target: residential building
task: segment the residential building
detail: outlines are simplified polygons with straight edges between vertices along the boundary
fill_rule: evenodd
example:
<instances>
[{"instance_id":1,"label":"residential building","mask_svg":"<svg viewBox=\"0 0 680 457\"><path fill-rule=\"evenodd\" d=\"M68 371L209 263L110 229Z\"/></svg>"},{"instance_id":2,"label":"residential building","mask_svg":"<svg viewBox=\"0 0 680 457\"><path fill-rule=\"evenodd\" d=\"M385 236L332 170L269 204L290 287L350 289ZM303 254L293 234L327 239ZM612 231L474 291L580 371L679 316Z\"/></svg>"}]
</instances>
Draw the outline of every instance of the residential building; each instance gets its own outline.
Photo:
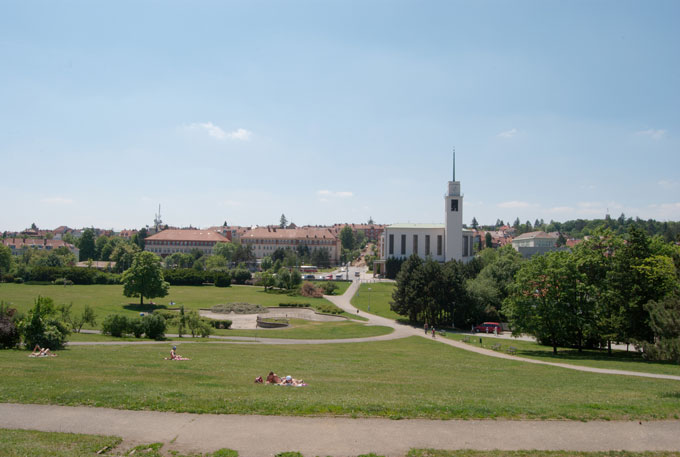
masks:
<instances>
[{"instance_id":1,"label":"residential building","mask_svg":"<svg viewBox=\"0 0 680 457\"><path fill-rule=\"evenodd\" d=\"M339 263L341 251L341 246L339 238L329 228L304 227L289 229L282 229L274 227L255 227L240 234L240 241L243 245L251 247L256 259L260 259L273 253L276 249L281 248L297 249L300 246L306 246L311 250L318 249L322 249L328 252L331 263Z\"/></svg>"},{"instance_id":2,"label":"residential building","mask_svg":"<svg viewBox=\"0 0 680 457\"><path fill-rule=\"evenodd\" d=\"M538 254L543 254L552 251L558 250L556 243L559 234L553 233L548 233L541 231L535 231L533 232L528 232L515 237L512 241L513 248L519 252L523 257L528 258Z\"/></svg>"},{"instance_id":3,"label":"residential building","mask_svg":"<svg viewBox=\"0 0 680 457\"><path fill-rule=\"evenodd\" d=\"M189 253L196 249L200 251L205 255L211 255L214 245L221 242L230 242L227 238L212 230L208 230L188 229L184 230L178 229L167 229L150 236L145 239L145 250L159 255L163 257L179 252L184 253Z\"/></svg>"},{"instance_id":4,"label":"residential building","mask_svg":"<svg viewBox=\"0 0 680 457\"><path fill-rule=\"evenodd\" d=\"M76 260L79 258L79 249L73 245L62 240L52 239L26 238L6 238L1 241L5 246L9 247L13 255L21 255L24 249L35 249L47 251L55 250L61 247L66 247L75 256Z\"/></svg>"}]
</instances>

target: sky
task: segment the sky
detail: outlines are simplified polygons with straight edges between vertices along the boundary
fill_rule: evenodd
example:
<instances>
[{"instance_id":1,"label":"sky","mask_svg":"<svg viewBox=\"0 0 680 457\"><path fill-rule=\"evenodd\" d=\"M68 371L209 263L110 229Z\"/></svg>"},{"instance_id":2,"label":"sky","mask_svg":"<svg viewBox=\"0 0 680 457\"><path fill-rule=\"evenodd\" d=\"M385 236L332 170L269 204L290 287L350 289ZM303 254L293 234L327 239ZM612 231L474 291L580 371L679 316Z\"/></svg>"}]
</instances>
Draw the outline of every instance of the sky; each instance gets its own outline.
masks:
<instances>
[{"instance_id":1,"label":"sky","mask_svg":"<svg viewBox=\"0 0 680 457\"><path fill-rule=\"evenodd\" d=\"M680 1L396 1L114 1L46 1L0 2L0 230L21 230L34 223L41 228L71 227L138 228L151 224L160 203L163 222L173 226L252 225L277 224L282 213L296 225L375 221L379 223L444 223L444 194L452 177L452 150L456 151L456 179L462 183L464 222L527 221L628 216L680 221Z\"/></svg>"}]
</instances>

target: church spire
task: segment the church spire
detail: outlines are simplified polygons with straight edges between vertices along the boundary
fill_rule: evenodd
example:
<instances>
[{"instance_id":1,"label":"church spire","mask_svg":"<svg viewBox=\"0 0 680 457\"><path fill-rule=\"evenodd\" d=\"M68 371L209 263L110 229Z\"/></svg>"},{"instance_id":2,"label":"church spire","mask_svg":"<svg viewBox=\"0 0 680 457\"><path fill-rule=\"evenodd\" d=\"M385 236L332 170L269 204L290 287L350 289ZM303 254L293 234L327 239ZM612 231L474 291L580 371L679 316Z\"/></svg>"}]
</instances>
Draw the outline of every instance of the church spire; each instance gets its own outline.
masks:
<instances>
[{"instance_id":1,"label":"church spire","mask_svg":"<svg viewBox=\"0 0 680 457\"><path fill-rule=\"evenodd\" d=\"M456 182L455 181L455 146L453 149L453 172L452 181Z\"/></svg>"}]
</instances>

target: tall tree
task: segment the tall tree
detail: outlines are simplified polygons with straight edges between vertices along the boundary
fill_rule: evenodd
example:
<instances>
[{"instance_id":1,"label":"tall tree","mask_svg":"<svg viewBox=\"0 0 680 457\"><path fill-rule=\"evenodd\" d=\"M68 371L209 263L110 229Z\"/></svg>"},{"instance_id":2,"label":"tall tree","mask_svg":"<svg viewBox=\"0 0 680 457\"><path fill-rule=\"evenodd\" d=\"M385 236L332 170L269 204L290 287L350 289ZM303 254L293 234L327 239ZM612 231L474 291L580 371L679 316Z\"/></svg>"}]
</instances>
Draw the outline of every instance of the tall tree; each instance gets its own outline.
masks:
<instances>
[{"instance_id":1,"label":"tall tree","mask_svg":"<svg viewBox=\"0 0 680 457\"><path fill-rule=\"evenodd\" d=\"M128 297L140 297L140 305L143 305L143 301L144 297L151 298L167 296L169 289L169 284L164 280L159 257L152 253L147 251L142 251L135 255L134 259L130 268L123 273L122 280L124 287L124 295Z\"/></svg>"},{"instance_id":2,"label":"tall tree","mask_svg":"<svg viewBox=\"0 0 680 457\"><path fill-rule=\"evenodd\" d=\"M280 220L279 226L280 228L284 228L287 226L288 222L287 218L286 218L285 214L282 213Z\"/></svg>"},{"instance_id":3,"label":"tall tree","mask_svg":"<svg viewBox=\"0 0 680 457\"><path fill-rule=\"evenodd\" d=\"M350 226L346 225L340 232L339 236L341 241L342 248L345 249L350 250L354 249L355 244L355 240L354 233Z\"/></svg>"},{"instance_id":4,"label":"tall tree","mask_svg":"<svg viewBox=\"0 0 680 457\"><path fill-rule=\"evenodd\" d=\"M95 240L95 236L93 228L86 228L83 232L78 242L78 246L80 250L79 255L79 260L82 261L91 260L89 259L95 260L96 256Z\"/></svg>"},{"instance_id":5,"label":"tall tree","mask_svg":"<svg viewBox=\"0 0 680 457\"><path fill-rule=\"evenodd\" d=\"M490 232L486 232L485 235L485 247L488 248L493 248L493 246L492 237Z\"/></svg>"},{"instance_id":6,"label":"tall tree","mask_svg":"<svg viewBox=\"0 0 680 457\"><path fill-rule=\"evenodd\" d=\"M471 224L473 228L473 229L477 230L478 226L478 222L476 218L477 217L473 217Z\"/></svg>"}]
</instances>

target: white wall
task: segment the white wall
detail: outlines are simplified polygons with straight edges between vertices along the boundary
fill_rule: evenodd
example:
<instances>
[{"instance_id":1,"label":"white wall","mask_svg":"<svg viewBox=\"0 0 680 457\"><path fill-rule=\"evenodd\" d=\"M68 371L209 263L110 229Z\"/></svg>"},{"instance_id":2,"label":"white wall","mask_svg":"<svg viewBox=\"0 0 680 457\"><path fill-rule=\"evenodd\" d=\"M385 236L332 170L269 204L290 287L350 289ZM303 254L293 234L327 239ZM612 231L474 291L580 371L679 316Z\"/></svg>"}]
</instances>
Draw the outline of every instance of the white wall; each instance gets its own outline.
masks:
<instances>
[{"instance_id":1,"label":"white wall","mask_svg":"<svg viewBox=\"0 0 680 457\"><path fill-rule=\"evenodd\" d=\"M384 242L382 250L383 255L383 259L394 257L398 258L411 256L414 252L413 247L413 236L417 234L417 254L422 258L427 257L426 248L426 236L430 235L430 255L433 260L441 261L445 261L445 247L446 243L445 236L445 231L443 227L439 228L393 228L389 226L385 228L384 237ZM437 255L437 237L442 236L442 251L441 255ZM394 249L392 254L389 250L390 242L390 235L394 235ZM402 235L405 235L405 244L403 254L402 253Z\"/></svg>"}]
</instances>

